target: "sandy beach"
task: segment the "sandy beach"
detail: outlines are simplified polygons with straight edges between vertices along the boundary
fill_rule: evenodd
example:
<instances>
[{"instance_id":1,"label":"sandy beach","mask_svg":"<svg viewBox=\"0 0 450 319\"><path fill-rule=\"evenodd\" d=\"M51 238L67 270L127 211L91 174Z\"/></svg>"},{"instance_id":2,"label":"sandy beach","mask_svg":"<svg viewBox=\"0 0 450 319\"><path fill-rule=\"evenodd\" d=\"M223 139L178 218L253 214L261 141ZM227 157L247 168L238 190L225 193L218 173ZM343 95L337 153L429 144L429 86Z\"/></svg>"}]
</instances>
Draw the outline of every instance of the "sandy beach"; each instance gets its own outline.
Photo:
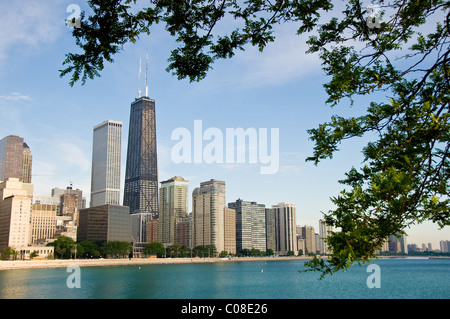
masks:
<instances>
[{"instance_id":1,"label":"sandy beach","mask_svg":"<svg viewBox=\"0 0 450 319\"><path fill-rule=\"evenodd\" d=\"M291 260L306 260L311 258L309 257L236 257L234 258L149 258L117 259L80 259L58 260L32 260L0 261L0 270L44 268L65 268L70 266L77 265L80 267L94 267L117 266L136 266L141 265L164 264L198 263L238 262L255 261Z\"/></svg>"}]
</instances>

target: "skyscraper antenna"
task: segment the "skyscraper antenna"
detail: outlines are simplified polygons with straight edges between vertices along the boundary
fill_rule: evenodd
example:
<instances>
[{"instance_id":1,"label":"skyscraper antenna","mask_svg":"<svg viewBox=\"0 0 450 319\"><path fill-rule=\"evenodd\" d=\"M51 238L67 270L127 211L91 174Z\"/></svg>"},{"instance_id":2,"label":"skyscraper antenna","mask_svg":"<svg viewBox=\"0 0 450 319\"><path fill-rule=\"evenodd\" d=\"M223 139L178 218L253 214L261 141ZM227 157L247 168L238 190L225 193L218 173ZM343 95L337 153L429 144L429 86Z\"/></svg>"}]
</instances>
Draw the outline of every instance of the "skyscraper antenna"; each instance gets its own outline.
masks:
<instances>
[{"instance_id":1,"label":"skyscraper antenna","mask_svg":"<svg viewBox=\"0 0 450 319\"><path fill-rule=\"evenodd\" d=\"M142 97L141 96L141 59L140 57L140 61L139 74L139 91L138 98Z\"/></svg>"},{"instance_id":2,"label":"skyscraper antenna","mask_svg":"<svg viewBox=\"0 0 450 319\"><path fill-rule=\"evenodd\" d=\"M146 71L145 86L146 86L145 88L146 92L145 90L145 96L148 97L148 85L147 81L148 71L148 53L147 51L146 64Z\"/></svg>"}]
</instances>

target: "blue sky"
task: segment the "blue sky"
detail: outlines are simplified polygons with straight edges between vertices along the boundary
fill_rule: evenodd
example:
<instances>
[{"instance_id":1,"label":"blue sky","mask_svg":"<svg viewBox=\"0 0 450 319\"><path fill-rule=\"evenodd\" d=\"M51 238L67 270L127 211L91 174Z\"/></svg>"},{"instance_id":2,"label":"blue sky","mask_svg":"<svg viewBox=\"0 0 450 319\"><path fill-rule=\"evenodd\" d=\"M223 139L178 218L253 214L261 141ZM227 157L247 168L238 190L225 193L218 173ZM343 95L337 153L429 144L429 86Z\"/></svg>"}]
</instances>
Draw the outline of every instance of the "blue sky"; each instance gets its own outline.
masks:
<instances>
[{"instance_id":1,"label":"blue sky","mask_svg":"<svg viewBox=\"0 0 450 319\"><path fill-rule=\"evenodd\" d=\"M325 103L326 95L322 85L328 81L321 69L321 64L316 55L306 55L305 37L295 35L295 26L284 25L277 28L277 40L262 53L250 46L230 60L216 62L206 78L200 83L181 81L165 71L171 48L175 48L175 42L161 26L154 27L150 36L142 36L135 45L126 45L113 64L106 64L99 78L69 87L69 77L59 78L65 53L79 51L64 20L71 14L65 10L71 3L78 4L83 11L88 9L84 1L62 1L27 0L0 3L0 138L11 134L23 137L33 152L33 181L36 195L49 196L52 188L68 186L70 181L89 198L92 148L92 131L94 126L109 119L123 122L122 151L122 186L123 190L130 104L138 95L139 58L143 60L141 70L145 71L145 56L149 53L149 97L156 100L157 132L160 182L177 175L190 181L190 193L202 182L213 178L226 181L227 203L239 198L264 204L269 207L280 202L290 202L297 206L297 225L310 225L317 229L321 213L333 208L328 198L335 195L343 188L338 182L352 166L360 167L362 159L360 151L367 140L354 140L343 144L332 160L323 161L317 167L304 159L312 154L313 146L306 131L328 120L332 114L357 114L363 110L357 107L350 108L346 102L333 109ZM171 157L171 150L177 142L170 139L173 130L183 127L193 132L194 120L202 120L203 130L217 128L225 134L226 128L279 128L279 169L276 174L260 175L261 163L227 164L175 164ZM450 240L450 229L438 230L436 225L426 223L409 231L408 243L432 243L434 249L439 248L439 240ZM145 92L143 78L140 89Z\"/></svg>"}]
</instances>

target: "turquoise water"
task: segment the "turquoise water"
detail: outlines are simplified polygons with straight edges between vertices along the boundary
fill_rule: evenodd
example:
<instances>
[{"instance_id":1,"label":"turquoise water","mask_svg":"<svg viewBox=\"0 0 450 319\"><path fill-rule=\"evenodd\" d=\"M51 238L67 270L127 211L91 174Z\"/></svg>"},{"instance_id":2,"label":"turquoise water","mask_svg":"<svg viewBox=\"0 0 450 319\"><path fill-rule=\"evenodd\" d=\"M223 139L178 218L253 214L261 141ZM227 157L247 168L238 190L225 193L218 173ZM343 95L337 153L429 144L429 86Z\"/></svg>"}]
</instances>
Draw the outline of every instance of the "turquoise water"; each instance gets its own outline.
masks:
<instances>
[{"instance_id":1,"label":"turquoise water","mask_svg":"<svg viewBox=\"0 0 450 319\"><path fill-rule=\"evenodd\" d=\"M380 288L368 288L367 279L372 273L367 271L367 265L355 266L345 272L338 273L319 281L319 273L299 273L298 270L303 269L303 261L262 261L204 264L179 264L109 267L86 267L80 269L80 288L67 288L67 279L72 273L63 268L59 269L8 270L0 272L0 298L5 299L179 299L326 299L330 298L351 299L401 299L405 298L424 299L448 299L450 295L450 259L400 258L402 259L381 259L376 261L380 271Z\"/></svg>"}]
</instances>

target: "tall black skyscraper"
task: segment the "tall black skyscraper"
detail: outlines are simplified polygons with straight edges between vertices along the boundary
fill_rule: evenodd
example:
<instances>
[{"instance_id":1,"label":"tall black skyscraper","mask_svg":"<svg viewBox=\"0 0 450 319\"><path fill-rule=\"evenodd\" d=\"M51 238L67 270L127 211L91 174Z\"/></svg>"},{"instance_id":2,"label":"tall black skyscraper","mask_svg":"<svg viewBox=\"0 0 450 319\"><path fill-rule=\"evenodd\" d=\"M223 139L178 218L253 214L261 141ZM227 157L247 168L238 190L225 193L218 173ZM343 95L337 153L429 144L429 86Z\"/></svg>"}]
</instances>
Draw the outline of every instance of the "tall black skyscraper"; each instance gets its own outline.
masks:
<instances>
[{"instance_id":1,"label":"tall black skyscraper","mask_svg":"<svg viewBox=\"0 0 450 319\"><path fill-rule=\"evenodd\" d=\"M156 130L155 109L155 101L148 98L147 73L146 75L146 89L145 96L141 98L141 91L139 87L139 97L131 105L128 142L127 160L126 167L124 197L124 206L129 206L131 214L144 213L151 214L151 218L158 218L158 178L157 155Z\"/></svg>"}]
</instances>

